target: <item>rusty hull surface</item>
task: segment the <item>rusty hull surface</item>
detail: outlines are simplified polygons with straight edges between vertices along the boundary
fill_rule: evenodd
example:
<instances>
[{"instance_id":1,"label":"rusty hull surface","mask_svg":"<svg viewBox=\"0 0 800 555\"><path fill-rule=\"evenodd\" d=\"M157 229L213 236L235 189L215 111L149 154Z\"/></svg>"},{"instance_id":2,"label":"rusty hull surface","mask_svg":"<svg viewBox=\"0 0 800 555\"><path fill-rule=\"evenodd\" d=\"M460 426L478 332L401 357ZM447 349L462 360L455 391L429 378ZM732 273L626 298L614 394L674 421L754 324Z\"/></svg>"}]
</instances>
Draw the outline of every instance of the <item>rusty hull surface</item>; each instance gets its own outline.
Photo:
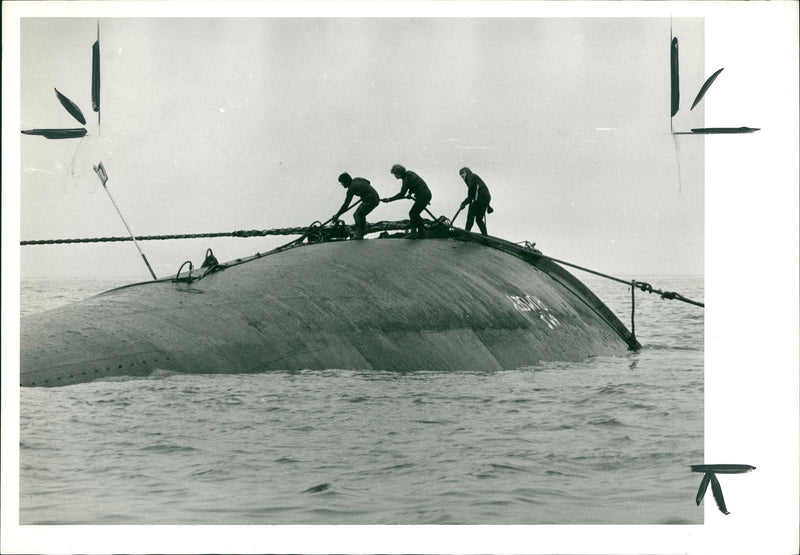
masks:
<instances>
[{"instance_id":1,"label":"rusty hull surface","mask_svg":"<svg viewBox=\"0 0 800 555\"><path fill-rule=\"evenodd\" d=\"M512 369L549 361L580 361L595 355L621 355L627 351L628 330L588 288L555 263L502 240L465 241L454 238L415 240L400 238L337 241L299 246L223 265L222 269L191 281L160 280L125 286L70 305L21 318L21 386L52 386L74 384L112 376L147 376L156 369L190 373L242 373L302 369L352 369L464 371Z\"/></svg>"}]
</instances>

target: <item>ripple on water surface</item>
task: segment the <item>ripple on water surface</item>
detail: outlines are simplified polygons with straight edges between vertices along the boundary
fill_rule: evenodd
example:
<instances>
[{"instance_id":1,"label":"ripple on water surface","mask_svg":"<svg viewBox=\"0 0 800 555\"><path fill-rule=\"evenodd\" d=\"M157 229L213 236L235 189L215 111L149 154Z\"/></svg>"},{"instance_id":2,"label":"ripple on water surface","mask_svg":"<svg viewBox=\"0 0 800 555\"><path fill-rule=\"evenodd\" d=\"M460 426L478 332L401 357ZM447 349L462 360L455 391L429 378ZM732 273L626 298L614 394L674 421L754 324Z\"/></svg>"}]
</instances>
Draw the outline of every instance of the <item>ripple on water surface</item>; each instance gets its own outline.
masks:
<instances>
[{"instance_id":1,"label":"ripple on water surface","mask_svg":"<svg viewBox=\"0 0 800 555\"><path fill-rule=\"evenodd\" d=\"M189 375L164 372L145 378L110 380L57 388L23 388L20 393L20 523L25 524L676 524L703 523L702 508L694 504L698 478L686 469L703 460L703 316L694 313L687 324L686 313L671 304L637 301L637 334L645 347L642 352L619 357L600 357L577 363L555 363L501 372L293 371L246 375ZM629 292L605 292L592 286L602 298L610 297L618 315L629 311Z\"/></svg>"}]
</instances>

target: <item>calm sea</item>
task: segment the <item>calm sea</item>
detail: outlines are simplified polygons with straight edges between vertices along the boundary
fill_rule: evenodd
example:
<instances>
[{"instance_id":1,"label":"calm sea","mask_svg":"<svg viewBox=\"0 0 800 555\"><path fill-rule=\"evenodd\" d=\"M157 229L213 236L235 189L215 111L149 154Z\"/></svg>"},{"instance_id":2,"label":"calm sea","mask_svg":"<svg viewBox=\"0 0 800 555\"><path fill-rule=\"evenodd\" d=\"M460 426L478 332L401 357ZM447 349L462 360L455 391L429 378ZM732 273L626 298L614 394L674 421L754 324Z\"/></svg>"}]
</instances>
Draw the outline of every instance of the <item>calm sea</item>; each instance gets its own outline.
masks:
<instances>
[{"instance_id":1,"label":"calm sea","mask_svg":"<svg viewBox=\"0 0 800 555\"><path fill-rule=\"evenodd\" d=\"M393 372L340 370L271 372L258 375L156 375L146 378L117 379L57 388L21 388L19 524L702 524L704 507L694 504L700 476L689 471L689 465L703 463L704 317L702 308L637 292L636 329L643 351L615 358L601 357L578 363L551 363L502 372ZM38 312L124 284L127 280L39 280L22 281L21 313ZM630 326L630 290L623 284L577 274ZM648 279L652 286L703 301L702 277L655 276Z\"/></svg>"}]
</instances>

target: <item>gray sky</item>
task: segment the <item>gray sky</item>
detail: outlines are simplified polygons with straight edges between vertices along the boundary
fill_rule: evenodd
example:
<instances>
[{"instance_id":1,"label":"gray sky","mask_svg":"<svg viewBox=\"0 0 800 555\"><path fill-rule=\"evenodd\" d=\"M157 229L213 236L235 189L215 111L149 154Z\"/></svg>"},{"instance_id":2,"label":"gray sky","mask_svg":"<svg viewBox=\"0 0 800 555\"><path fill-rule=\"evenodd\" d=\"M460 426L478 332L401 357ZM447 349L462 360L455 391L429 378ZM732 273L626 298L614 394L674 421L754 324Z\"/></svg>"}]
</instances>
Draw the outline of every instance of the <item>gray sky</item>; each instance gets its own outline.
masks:
<instances>
[{"instance_id":1,"label":"gray sky","mask_svg":"<svg viewBox=\"0 0 800 555\"><path fill-rule=\"evenodd\" d=\"M398 162L422 175L433 191L431 213L453 217L467 190L456 172L465 164L482 177L491 189L495 211L488 219L489 233L514 241L533 240L545 254L627 278L650 273L703 273L703 139L671 136L669 110L669 58L670 24L681 42L682 111L674 120L687 128L703 126L703 104L690 113L688 105L705 78L703 18L243 18L99 18L102 74L102 126L90 116L88 136L81 140L54 141L32 136L21 136L21 239L120 236L127 232L91 168L102 160L109 174L109 187L131 229L138 235L194 233L301 226L330 218L344 198L336 179L343 170L370 180L383 197L400 190L388 168ZM79 126L56 100L54 86L90 115L91 47L97 33L97 19L28 18L21 21L21 128ZM132 243L23 247L21 257L22 275L149 275ZM207 246L225 261L287 242L280 239L211 239L140 243L159 277L172 273L188 258L199 264ZM406 219L409 200L377 207L370 221Z\"/></svg>"}]
</instances>

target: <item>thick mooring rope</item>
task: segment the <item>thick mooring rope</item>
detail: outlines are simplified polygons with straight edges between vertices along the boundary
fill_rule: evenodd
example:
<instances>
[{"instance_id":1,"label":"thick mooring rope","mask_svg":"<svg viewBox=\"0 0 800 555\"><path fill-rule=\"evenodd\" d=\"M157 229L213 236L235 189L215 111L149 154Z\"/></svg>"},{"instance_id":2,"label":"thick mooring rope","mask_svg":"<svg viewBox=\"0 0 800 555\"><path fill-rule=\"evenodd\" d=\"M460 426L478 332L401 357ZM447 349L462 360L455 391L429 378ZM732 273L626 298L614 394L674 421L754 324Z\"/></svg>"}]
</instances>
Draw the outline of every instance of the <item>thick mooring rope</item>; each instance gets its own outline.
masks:
<instances>
[{"instance_id":1,"label":"thick mooring rope","mask_svg":"<svg viewBox=\"0 0 800 555\"><path fill-rule=\"evenodd\" d=\"M243 238L278 235L304 235L309 231L309 227L293 227L289 228L278 228L262 230L239 230L227 232L220 232L189 234L154 235L138 236L134 237L137 241L158 240L191 239L202 238L235 237ZM115 242L133 241L130 236L114 236L110 237L78 238L64 239L32 240L20 241L20 246L82 243ZM386 221L368 224L369 232L403 229L409 224L406 220L395 222Z\"/></svg>"},{"instance_id":2,"label":"thick mooring rope","mask_svg":"<svg viewBox=\"0 0 800 555\"><path fill-rule=\"evenodd\" d=\"M560 264L568 266L615 281L637 288L644 292L658 294L661 298L669 300L676 300L701 307L704 307L704 303L695 301L683 296L677 292L665 291L653 288L649 283L635 280L626 280L605 274L561 260L543 255L541 256Z\"/></svg>"},{"instance_id":3,"label":"thick mooring rope","mask_svg":"<svg viewBox=\"0 0 800 555\"><path fill-rule=\"evenodd\" d=\"M151 235L135 237L137 241L206 238L223 237L251 237L275 235L297 235L305 233L308 227L294 227L292 228L280 228L264 230L241 230L226 232L203 233L193 234ZM31 245L106 242L132 241L131 236L118 236L116 237L106 237L84 238L37 240L20 241L20 246Z\"/></svg>"},{"instance_id":4,"label":"thick mooring rope","mask_svg":"<svg viewBox=\"0 0 800 555\"><path fill-rule=\"evenodd\" d=\"M300 242L323 225L315 221L311 226L279 228L260 230L239 230L227 232L136 236L136 241L187 239L229 237L245 238L278 235L299 235L299 238L289 243L291 245ZM534 249L534 243L525 242L524 247L535 251L537 255L557 263L637 288L644 292L658 294L662 299L676 300L704 308L704 303L692 300L676 292L664 291L654 288L647 282L632 280L627 280L609 275L558 259L547 256ZM130 236L36 240L19 241L21 246L84 243L133 241ZM407 219L398 221L384 221L367 224L367 233L406 229L410 223ZM443 223L449 227L456 229L446 218L438 218L436 222ZM357 203L346 210L354 207Z\"/></svg>"}]
</instances>

